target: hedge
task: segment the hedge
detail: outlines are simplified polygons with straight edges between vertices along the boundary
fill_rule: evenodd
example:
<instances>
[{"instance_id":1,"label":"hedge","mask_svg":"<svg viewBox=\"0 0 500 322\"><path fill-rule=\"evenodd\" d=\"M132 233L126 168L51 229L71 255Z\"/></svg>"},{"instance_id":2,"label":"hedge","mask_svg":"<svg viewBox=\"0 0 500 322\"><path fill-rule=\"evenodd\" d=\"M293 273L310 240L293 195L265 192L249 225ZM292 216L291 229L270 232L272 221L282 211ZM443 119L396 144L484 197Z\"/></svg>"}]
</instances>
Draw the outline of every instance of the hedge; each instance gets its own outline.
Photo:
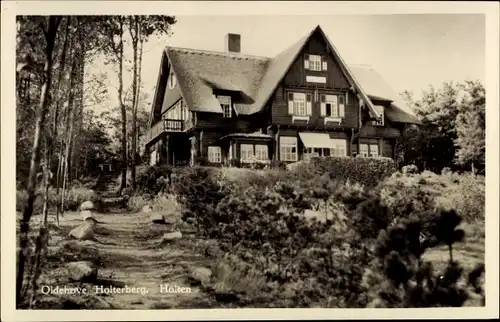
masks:
<instances>
[{"instance_id":1,"label":"hedge","mask_svg":"<svg viewBox=\"0 0 500 322\"><path fill-rule=\"evenodd\" d=\"M359 157L355 158L349 157L314 157L307 163L303 163L291 170L301 176L310 177L328 173L331 178L340 181L348 181L360 183L364 185L373 187L396 171L396 163L390 158L383 157L371 158Z\"/></svg>"}]
</instances>

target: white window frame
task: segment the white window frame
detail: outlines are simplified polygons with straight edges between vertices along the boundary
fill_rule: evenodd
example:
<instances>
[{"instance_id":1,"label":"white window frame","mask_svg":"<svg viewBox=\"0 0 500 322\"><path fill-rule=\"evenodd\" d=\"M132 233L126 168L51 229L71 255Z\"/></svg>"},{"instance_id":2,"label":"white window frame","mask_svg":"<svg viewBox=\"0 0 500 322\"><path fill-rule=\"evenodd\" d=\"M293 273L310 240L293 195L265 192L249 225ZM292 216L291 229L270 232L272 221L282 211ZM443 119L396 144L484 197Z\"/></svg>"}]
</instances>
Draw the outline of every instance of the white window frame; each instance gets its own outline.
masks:
<instances>
[{"instance_id":1,"label":"white window frame","mask_svg":"<svg viewBox=\"0 0 500 322\"><path fill-rule=\"evenodd\" d=\"M345 118L345 98L343 94L321 94L320 102L321 110L321 116L329 118ZM327 104L330 104L330 114L327 113Z\"/></svg>"},{"instance_id":2,"label":"white window frame","mask_svg":"<svg viewBox=\"0 0 500 322\"><path fill-rule=\"evenodd\" d=\"M312 116L312 93L298 92L288 92L288 111L289 115L296 116ZM292 98L292 100L289 99Z\"/></svg>"},{"instance_id":3,"label":"white window frame","mask_svg":"<svg viewBox=\"0 0 500 322\"><path fill-rule=\"evenodd\" d=\"M221 147L219 146L208 146L208 161L212 163L220 163L222 162L222 158Z\"/></svg>"},{"instance_id":4,"label":"white window frame","mask_svg":"<svg viewBox=\"0 0 500 322\"><path fill-rule=\"evenodd\" d=\"M328 64L325 58L321 55L310 54L306 54L304 57L304 67L306 70L315 71L327 71L328 69Z\"/></svg>"},{"instance_id":5,"label":"white window frame","mask_svg":"<svg viewBox=\"0 0 500 322\"><path fill-rule=\"evenodd\" d=\"M332 143L337 147L335 148L331 148L330 151L330 156L347 156L347 140L343 139L331 139Z\"/></svg>"},{"instance_id":6,"label":"white window frame","mask_svg":"<svg viewBox=\"0 0 500 322\"><path fill-rule=\"evenodd\" d=\"M256 144L255 147L255 156L257 160L261 161L265 161L269 160L268 153L268 146L266 145L260 144Z\"/></svg>"},{"instance_id":7,"label":"white window frame","mask_svg":"<svg viewBox=\"0 0 500 322\"><path fill-rule=\"evenodd\" d=\"M383 110L382 112L380 121L376 120L375 120L371 123L376 126L384 126L384 123L385 115Z\"/></svg>"},{"instance_id":8,"label":"white window frame","mask_svg":"<svg viewBox=\"0 0 500 322\"><path fill-rule=\"evenodd\" d=\"M175 87L177 83L177 81L175 75L173 71L172 70L169 76L168 83L168 88L171 89L175 88Z\"/></svg>"},{"instance_id":9,"label":"white window frame","mask_svg":"<svg viewBox=\"0 0 500 322\"><path fill-rule=\"evenodd\" d=\"M359 144L359 155L361 155L363 157L368 157L369 155L369 144L367 144L361 143L363 144Z\"/></svg>"},{"instance_id":10,"label":"white window frame","mask_svg":"<svg viewBox=\"0 0 500 322\"><path fill-rule=\"evenodd\" d=\"M369 147L369 156L372 157L378 157L380 155L379 152L379 148L378 144L370 144ZM376 153L374 151L375 149Z\"/></svg>"},{"instance_id":11,"label":"white window frame","mask_svg":"<svg viewBox=\"0 0 500 322\"><path fill-rule=\"evenodd\" d=\"M230 96L217 96L217 98L221 106L223 113L223 117L226 118L231 118L232 116L232 101Z\"/></svg>"},{"instance_id":12,"label":"white window frame","mask_svg":"<svg viewBox=\"0 0 500 322\"><path fill-rule=\"evenodd\" d=\"M280 154L280 160L283 161L298 161L298 142L297 137L287 136L280 136L279 138ZM295 149L295 152L292 151Z\"/></svg>"},{"instance_id":13,"label":"white window frame","mask_svg":"<svg viewBox=\"0 0 500 322\"><path fill-rule=\"evenodd\" d=\"M253 160L254 152L254 145L252 144L240 144L240 158L241 162L249 162L252 158Z\"/></svg>"}]
</instances>

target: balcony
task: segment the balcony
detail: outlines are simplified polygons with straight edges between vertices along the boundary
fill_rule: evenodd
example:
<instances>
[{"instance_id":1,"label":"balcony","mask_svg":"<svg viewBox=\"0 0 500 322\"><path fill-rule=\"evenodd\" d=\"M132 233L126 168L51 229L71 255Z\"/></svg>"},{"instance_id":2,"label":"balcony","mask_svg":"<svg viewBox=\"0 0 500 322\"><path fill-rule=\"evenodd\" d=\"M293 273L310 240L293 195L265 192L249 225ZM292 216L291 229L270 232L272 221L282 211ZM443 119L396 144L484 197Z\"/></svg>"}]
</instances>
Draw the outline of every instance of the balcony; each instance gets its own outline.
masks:
<instances>
[{"instance_id":1,"label":"balcony","mask_svg":"<svg viewBox=\"0 0 500 322\"><path fill-rule=\"evenodd\" d=\"M184 132L184 121L176 119L164 119L156 124L151 127L151 128L146 134L145 140L147 144L154 140L160 135L165 132Z\"/></svg>"}]
</instances>

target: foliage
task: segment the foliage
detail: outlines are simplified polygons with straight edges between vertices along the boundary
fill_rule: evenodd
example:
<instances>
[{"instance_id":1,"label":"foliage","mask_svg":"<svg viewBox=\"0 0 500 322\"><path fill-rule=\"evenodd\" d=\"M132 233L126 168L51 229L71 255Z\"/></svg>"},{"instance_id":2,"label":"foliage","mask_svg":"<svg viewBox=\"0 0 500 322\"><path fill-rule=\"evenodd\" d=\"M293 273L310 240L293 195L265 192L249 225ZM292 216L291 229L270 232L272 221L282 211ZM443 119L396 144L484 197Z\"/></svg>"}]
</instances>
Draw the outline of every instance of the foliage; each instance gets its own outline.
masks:
<instances>
[{"instance_id":1,"label":"foliage","mask_svg":"<svg viewBox=\"0 0 500 322\"><path fill-rule=\"evenodd\" d=\"M395 164L392 159L383 157L377 158L371 158L331 157L318 158L314 157L309 163L303 163L291 170L302 178L311 178L327 172L331 178L341 182L348 181L360 183L366 186L376 186L380 181L389 176L395 171Z\"/></svg>"},{"instance_id":2,"label":"foliage","mask_svg":"<svg viewBox=\"0 0 500 322\"><path fill-rule=\"evenodd\" d=\"M422 124L418 126L407 126L396 143L397 161L400 166L411 164L417 165L421 171L428 170L438 173L446 166L453 170L476 169L480 171L484 170L485 140L485 89L479 81L466 81L462 83L445 83L437 90L431 86L428 90L424 91L421 99L414 100L411 93L405 91L402 95L406 102L416 113Z\"/></svg>"},{"instance_id":3,"label":"foliage","mask_svg":"<svg viewBox=\"0 0 500 322\"><path fill-rule=\"evenodd\" d=\"M81 204L86 201L92 201L97 207L101 202L101 198L93 190L83 187L72 187L65 192L67 193L64 206L64 211L77 211ZM28 196L26 190L16 190L16 211L22 211L27 201ZM60 195L57 195L55 188L49 188L48 205L49 209L54 209L60 200ZM43 207L43 192L41 188L37 192L34 204L34 214L41 214Z\"/></svg>"},{"instance_id":4,"label":"foliage","mask_svg":"<svg viewBox=\"0 0 500 322\"><path fill-rule=\"evenodd\" d=\"M460 222L460 217L453 211L441 211L424 221L420 220L413 220L390 228L381 232L377 240L374 252L375 257L371 266L364 278L364 282L371 291L369 295L371 301L368 307L397 307L401 308L416 307L455 307L462 306L469 296L465 286L458 284L463 272L463 268L453 260L452 254L453 244L462 241L464 234L462 230L456 228ZM437 272L429 262L423 261L422 254L430 247L434 247L441 244L448 245L450 257L449 261L443 272ZM430 236L422 241L421 234L424 225L429 227Z\"/></svg>"}]
</instances>

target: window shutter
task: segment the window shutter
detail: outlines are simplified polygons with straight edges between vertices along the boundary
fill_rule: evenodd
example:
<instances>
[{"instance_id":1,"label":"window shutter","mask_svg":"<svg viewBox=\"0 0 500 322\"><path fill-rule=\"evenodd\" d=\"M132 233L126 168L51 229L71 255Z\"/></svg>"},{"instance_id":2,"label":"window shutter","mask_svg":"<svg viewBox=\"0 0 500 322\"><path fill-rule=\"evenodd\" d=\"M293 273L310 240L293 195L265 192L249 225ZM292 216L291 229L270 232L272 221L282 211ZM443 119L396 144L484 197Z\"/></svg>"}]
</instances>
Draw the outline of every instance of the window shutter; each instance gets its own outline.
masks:
<instances>
[{"instance_id":1,"label":"window shutter","mask_svg":"<svg viewBox=\"0 0 500 322\"><path fill-rule=\"evenodd\" d=\"M288 113L289 115L293 115L293 93L288 93Z\"/></svg>"},{"instance_id":2,"label":"window shutter","mask_svg":"<svg viewBox=\"0 0 500 322\"><path fill-rule=\"evenodd\" d=\"M323 71L327 71L327 61L322 61L322 69Z\"/></svg>"},{"instance_id":3,"label":"window shutter","mask_svg":"<svg viewBox=\"0 0 500 322\"><path fill-rule=\"evenodd\" d=\"M339 115L340 117L344 117L345 115L345 111L344 96L339 96Z\"/></svg>"},{"instance_id":4,"label":"window shutter","mask_svg":"<svg viewBox=\"0 0 500 322\"><path fill-rule=\"evenodd\" d=\"M304 60L305 58L304 62L305 66L304 64L305 69L309 69L309 55L306 54L304 57L305 57Z\"/></svg>"},{"instance_id":5,"label":"window shutter","mask_svg":"<svg viewBox=\"0 0 500 322\"><path fill-rule=\"evenodd\" d=\"M321 116L325 116L326 114L326 99L325 95L321 95Z\"/></svg>"},{"instance_id":6,"label":"window shutter","mask_svg":"<svg viewBox=\"0 0 500 322\"><path fill-rule=\"evenodd\" d=\"M306 97L306 114L308 115L312 115L312 96L311 94L307 94Z\"/></svg>"}]
</instances>

